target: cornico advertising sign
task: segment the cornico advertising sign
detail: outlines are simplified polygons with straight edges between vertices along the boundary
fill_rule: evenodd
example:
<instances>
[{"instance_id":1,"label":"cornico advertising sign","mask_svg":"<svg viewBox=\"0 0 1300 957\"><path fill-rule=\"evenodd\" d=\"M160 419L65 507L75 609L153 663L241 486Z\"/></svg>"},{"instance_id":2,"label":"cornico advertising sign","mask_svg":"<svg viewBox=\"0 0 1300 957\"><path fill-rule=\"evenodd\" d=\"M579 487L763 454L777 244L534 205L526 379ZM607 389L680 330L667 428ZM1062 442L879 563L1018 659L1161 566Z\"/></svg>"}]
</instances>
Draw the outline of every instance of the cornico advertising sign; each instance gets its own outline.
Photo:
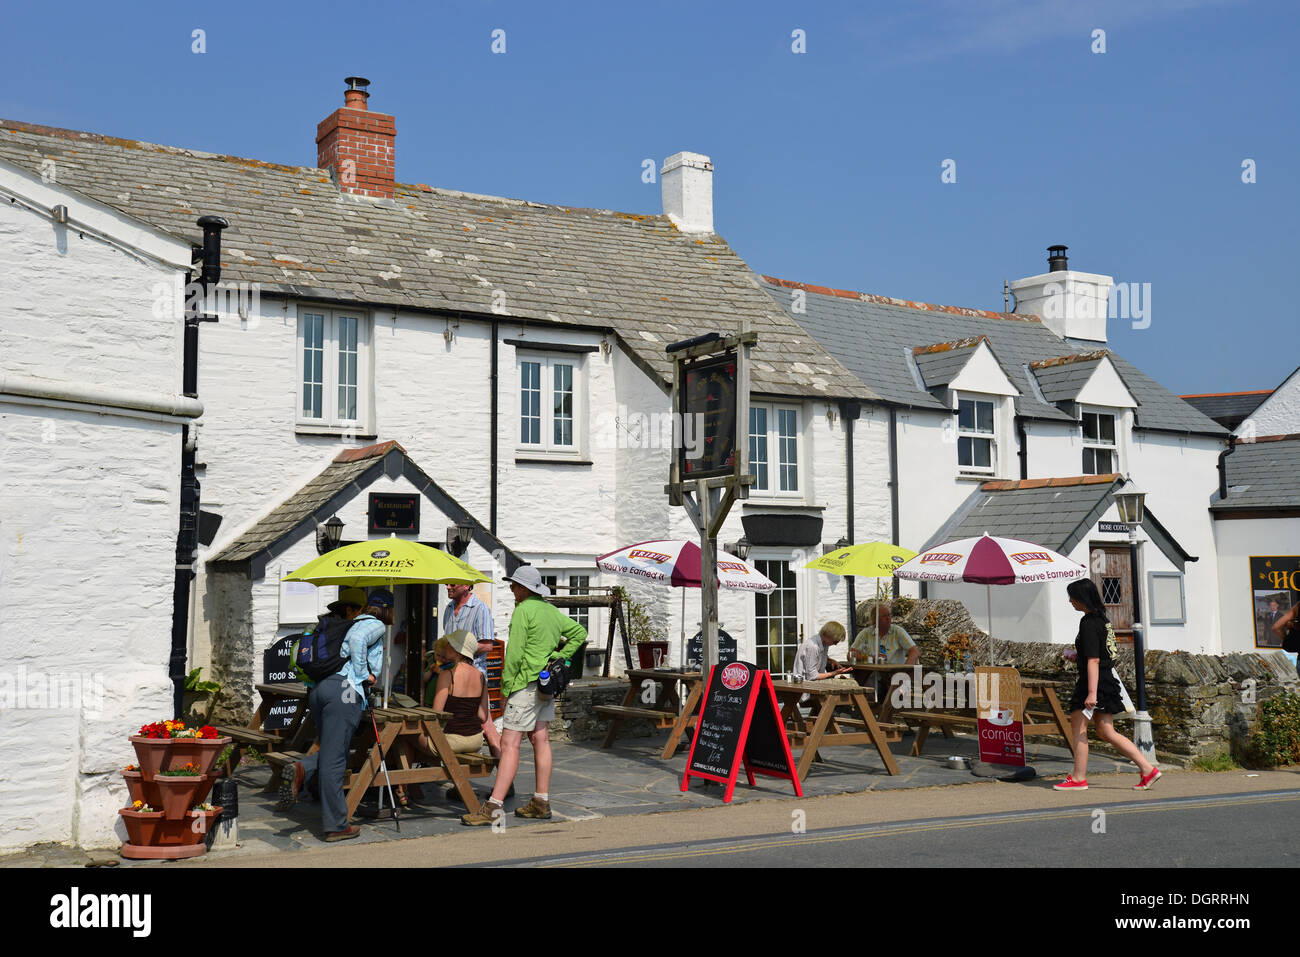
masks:
<instances>
[{"instance_id":1,"label":"cornico advertising sign","mask_svg":"<svg viewBox=\"0 0 1300 957\"><path fill-rule=\"evenodd\" d=\"M976 669L978 702L977 711L977 728L981 761L1006 765L1022 766L1026 765L1023 726L1023 698L1019 671L1013 668L981 667Z\"/></svg>"}]
</instances>

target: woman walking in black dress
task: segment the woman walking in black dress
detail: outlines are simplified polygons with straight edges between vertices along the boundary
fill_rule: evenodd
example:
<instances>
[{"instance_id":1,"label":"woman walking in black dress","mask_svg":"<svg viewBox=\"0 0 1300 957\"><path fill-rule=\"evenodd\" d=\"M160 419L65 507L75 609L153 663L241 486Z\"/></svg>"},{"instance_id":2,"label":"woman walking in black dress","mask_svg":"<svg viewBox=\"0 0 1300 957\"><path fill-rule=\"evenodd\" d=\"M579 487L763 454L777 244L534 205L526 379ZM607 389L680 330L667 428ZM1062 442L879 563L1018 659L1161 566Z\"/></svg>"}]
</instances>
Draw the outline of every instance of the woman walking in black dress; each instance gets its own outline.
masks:
<instances>
[{"instance_id":1,"label":"woman walking in black dress","mask_svg":"<svg viewBox=\"0 0 1300 957\"><path fill-rule=\"evenodd\" d=\"M1087 790L1086 772L1088 755L1087 726L1090 718L1095 718L1099 737L1138 765L1141 776L1135 790L1147 790L1161 776L1161 772L1144 758L1136 746L1113 728L1113 715L1126 712L1118 681L1113 672L1117 651L1113 629L1107 619L1104 606L1095 584L1086 578L1069 583L1067 593L1073 608L1084 613L1074 649L1079 675L1069 706L1074 747L1074 770L1064 781L1053 786L1058 790Z\"/></svg>"}]
</instances>

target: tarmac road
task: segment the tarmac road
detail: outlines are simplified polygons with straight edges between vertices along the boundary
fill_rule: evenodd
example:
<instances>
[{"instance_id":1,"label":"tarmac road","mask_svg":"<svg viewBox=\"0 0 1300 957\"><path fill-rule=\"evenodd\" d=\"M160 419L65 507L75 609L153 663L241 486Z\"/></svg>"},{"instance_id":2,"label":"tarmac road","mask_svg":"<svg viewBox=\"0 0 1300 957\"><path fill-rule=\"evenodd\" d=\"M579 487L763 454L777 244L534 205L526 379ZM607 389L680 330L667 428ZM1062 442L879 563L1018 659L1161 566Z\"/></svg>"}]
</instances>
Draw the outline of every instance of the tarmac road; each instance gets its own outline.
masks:
<instances>
[{"instance_id":1,"label":"tarmac road","mask_svg":"<svg viewBox=\"0 0 1300 957\"><path fill-rule=\"evenodd\" d=\"M292 854L232 853L177 862L172 867L399 867L534 864L602 866L865 866L875 862L921 866L1206 866L1239 867L1296 866L1300 859L1290 838L1300 807L1300 771L1197 773L1170 770L1150 792L1133 792L1134 774L1096 775L1085 792L1055 792L1047 780L1016 784L990 780L956 786L755 801L746 804L578 821L524 822L507 815L503 829L465 828L464 832L393 841L389 822L366 827L385 830L351 842L305 849ZM1104 819L1105 832L1093 830Z\"/></svg>"}]
</instances>

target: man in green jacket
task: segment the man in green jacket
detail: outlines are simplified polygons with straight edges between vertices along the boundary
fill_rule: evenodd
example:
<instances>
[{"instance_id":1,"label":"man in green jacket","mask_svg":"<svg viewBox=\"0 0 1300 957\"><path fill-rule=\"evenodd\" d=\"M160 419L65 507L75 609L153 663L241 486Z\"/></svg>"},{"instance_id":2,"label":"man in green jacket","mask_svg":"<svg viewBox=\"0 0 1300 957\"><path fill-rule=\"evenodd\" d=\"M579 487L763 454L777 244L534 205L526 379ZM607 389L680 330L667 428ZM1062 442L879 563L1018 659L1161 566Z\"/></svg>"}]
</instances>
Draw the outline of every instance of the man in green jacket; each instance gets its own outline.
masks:
<instances>
[{"instance_id":1,"label":"man in green jacket","mask_svg":"<svg viewBox=\"0 0 1300 957\"><path fill-rule=\"evenodd\" d=\"M529 803L514 810L518 817L549 820L549 781L553 763L548 728L555 715L554 697L538 693L538 675L558 650L561 657L570 658L587 638L586 629L544 600L550 593L535 566L523 565L507 578L517 605L511 617L501 677L501 693L505 701L501 754L492 795L476 813L462 815L462 822L467 825L490 825L503 810L503 804L518 768L522 738L526 733L533 747L536 772L536 791Z\"/></svg>"}]
</instances>

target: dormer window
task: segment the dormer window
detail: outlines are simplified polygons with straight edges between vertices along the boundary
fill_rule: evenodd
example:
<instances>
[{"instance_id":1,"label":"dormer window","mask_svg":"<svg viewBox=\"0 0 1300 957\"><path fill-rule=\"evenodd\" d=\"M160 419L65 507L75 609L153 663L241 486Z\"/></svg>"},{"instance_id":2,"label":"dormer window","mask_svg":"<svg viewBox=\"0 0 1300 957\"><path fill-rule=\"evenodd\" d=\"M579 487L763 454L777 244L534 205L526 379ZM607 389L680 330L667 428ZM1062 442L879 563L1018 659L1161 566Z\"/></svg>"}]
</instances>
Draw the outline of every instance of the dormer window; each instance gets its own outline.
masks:
<instances>
[{"instance_id":1,"label":"dormer window","mask_svg":"<svg viewBox=\"0 0 1300 957\"><path fill-rule=\"evenodd\" d=\"M961 471L994 473L996 466L996 400L972 397L958 399L957 430L958 464Z\"/></svg>"},{"instance_id":2,"label":"dormer window","mask_svg":"<svg viewBox=\"0 0 1300 957\"><path fill-rule=\"evenodd\" d=\"M1116 417L1113 413L1097 411L1083 411L1082 416L1083 456L1082 473L1086 475L1110 474L1120 471L1116 435Z\"/></svg>"}]
</instances>

